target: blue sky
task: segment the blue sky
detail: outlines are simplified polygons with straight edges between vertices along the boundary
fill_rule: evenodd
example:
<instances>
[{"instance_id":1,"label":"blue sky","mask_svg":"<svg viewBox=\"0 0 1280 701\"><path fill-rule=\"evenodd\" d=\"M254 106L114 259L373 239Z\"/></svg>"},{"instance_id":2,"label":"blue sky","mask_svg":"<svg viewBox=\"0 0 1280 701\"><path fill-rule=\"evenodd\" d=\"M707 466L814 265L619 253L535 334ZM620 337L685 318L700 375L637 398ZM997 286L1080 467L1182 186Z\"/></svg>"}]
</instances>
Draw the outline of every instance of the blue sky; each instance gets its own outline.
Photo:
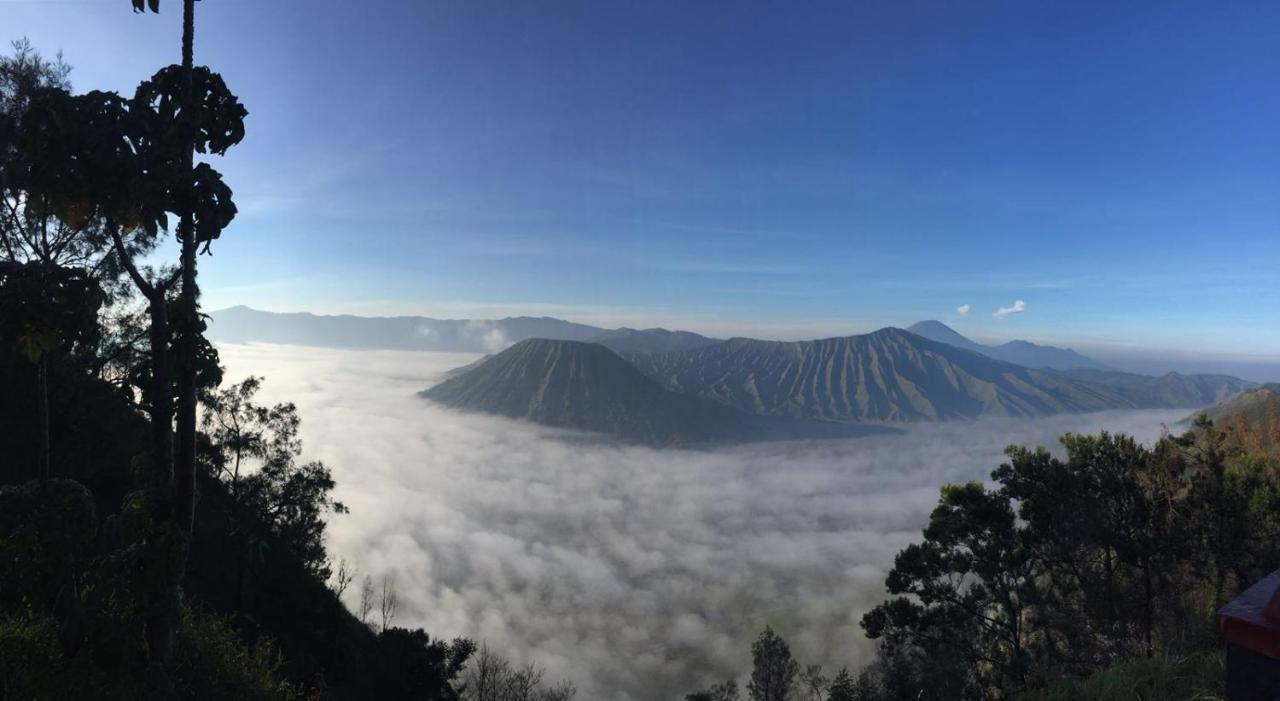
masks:
<instances>
[{"instance_id":1,"label":"blue sky","mask_svg":"<svg viewBox=\"0 0 1280 701\"><path fill-rule=\"evenodd\" d=\"M331 2L327 0L207 0L197 5L197 61L218 69L250 109L247 140L220 163L243 211L201 270L207 308L244 304L266 309L473 316L544 313L596 323L678 326L717 333L781 337L828 336L936 317L979 339L1023 338L1101 347L1280 356L1280 6L1271 2L875 3L789 3ZM27 36L44 53L65 52L76 88L127 90L178 54L179 2L162 0L162 15L133 15L126 0L0 0L0 39ZM992 313L1017 301L1026 309L998 320Z\"/></svg>"}]
</instances>

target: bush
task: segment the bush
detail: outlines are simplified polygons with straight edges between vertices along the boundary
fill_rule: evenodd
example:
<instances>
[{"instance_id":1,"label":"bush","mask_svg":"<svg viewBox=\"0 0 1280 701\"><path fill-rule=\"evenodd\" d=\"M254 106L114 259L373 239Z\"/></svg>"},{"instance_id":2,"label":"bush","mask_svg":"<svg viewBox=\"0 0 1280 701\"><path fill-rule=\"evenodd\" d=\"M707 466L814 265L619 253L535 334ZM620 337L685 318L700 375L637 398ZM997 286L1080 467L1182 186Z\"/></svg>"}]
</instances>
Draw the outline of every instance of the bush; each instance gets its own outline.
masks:
<instances>
[{"instance_id":1,"label":"bush","mask_svg":"<svg viewBox=\"0 0 1280 701\"><path fill-rule=\"evenodd\" d=\"M182 617L175 650L175 672L180 696L186 698L220 698L248 700L287 699L302 698L301 692L277 676L282 659L270 641L262 640L253 645L246 645L224 619L188 608Z\"/></svg>"},{"instance_id":2,"label":"bush","mask_svg":"<svg viewBox=\"0 0 1280 701\"><path fill-rule=\"evenodd\" d=\"M1195 653L1178 659L1162 656L1131 660L1080 679L1060 681L1038 690L1025 692L1015 697L1017 701L1202 701L1219 700L1224 697L1224 653L1218 650Z\"/></svg>"}]
</instances>

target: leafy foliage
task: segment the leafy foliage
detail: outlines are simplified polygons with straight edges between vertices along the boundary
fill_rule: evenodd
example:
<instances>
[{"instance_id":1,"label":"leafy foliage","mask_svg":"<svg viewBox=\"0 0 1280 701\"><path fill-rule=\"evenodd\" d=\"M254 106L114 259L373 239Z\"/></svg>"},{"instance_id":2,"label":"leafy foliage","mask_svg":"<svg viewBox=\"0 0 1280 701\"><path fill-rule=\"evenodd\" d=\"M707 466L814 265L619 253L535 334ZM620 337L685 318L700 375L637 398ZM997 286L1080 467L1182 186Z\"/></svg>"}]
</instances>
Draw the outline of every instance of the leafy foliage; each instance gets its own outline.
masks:
<instances>
[{"instance_id":1,"label":"leafy foliage","mask_svg":"<svg viewBox=\"0 0 1280 701\"><path fill-rule=\"evenodd\" d=\"M208 394L203 422L209 441L206 460L210 472L226 483L234 500L263 523L300 558L307 570L323 581L329 577L330 570L324 546L325 512L346 513L346 506L329 496L335 485L329 469L319 462L297 464L302 448L298 433L300 421L295 404L288 403L267 407L253 402L263 379L251 376L242 382Z\"/></svg>"},{"instance_id":2,"label":"leafy foliage","mask_svg":"<svg viewBox=\"0 0 1280 701\"><path fill-rule=\"evenodd\" d=\"M977 483L945 486L922 541L899 553L887 582L893 597L862 618L868 636L882 640L882 655L873 669L886 698L934 698L942 689L953 698L1001 698L1023 690L1040 688L1065 676L1083 676L1135 658L1184 655L1217 645L1210 622L1224 599L1277 566L1274 463L1239 449L1232 436L1203 418L1181 436L1166 436L1148 449L1125 435L1063 436L1064 460L1043 449L1008 448L1009 461L992 473L995 489ZM1159 698L1153 686L1141 698Z\"/></svg>"}]
</instances>

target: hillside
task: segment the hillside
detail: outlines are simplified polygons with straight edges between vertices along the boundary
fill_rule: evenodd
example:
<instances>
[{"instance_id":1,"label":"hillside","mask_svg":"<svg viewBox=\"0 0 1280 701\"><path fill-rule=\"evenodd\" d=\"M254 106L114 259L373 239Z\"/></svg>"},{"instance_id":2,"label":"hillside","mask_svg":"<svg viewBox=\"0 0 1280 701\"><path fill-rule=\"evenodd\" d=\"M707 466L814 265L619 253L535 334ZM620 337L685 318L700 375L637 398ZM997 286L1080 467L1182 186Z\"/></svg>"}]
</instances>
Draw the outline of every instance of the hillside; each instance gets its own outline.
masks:
<instances>
[{"instance_id":1,"label":"hillside","mask_svg":"<svg viewBox=\"0 0 1280 701\"><path fill-rule=\"evenodd\" d=\"M1158 378L1098 371L1059 372L1023 367L897 329L889 328L865 335L800 342L777 342L735 339L696 350L668 354L627 356L641 371L671 389L757 414L834 421L909 421L959 419L983 416L1031 416L1112 409L1196 407L1209 404L1250 385L1246 381L1224 376L1185 376L1172 373Z\"/></svg>"},{"instance_id":2,"label":"hillside","mask_svg":"<svg viewBox=\"0 0 1280 701\"><path fill-rule=\"evenodd\" d=\"M494 320L457 319L445 320L414 316L383 317L333 316L304 313L275 313L238 306L211 312L207 334L211 340L225 342L255 342L356 349L416 350L451 352L494 352L526 338L537 337L571 340L585 340L599 336L606 329L545 317L511 317Z\"/></svg>"},{"instance_id":3,"label":"hillside","mask_svg":"<svg viewBox=\"0 0 1280 701\"><path fill-rule=\"evenodd\" d=\"M628 356L644 373L670 388L756 414L836 421L905 421L974 418L985 415L1032 416L1132 406L1124 397L1109 389L1046 372L999 361L892 327L869 334L802 342L780 342L734 339L693 351L647 356Z\"/></svg>"},{"instance_id":4,"label":"hillside","mask_svg":"<svg viewBox=\"0 0 1280 701\"><path fill-rule=\"evenodd\" d=\"M544 425L605 433L635 442L657 445L681 445L740 437L742 424L731 410L664 390L608 349L598 344L540 339L525 340L470 369L421 393L424 397L451 407L529 420Z\"/></svg>"},{"instance_id":5,"label":"hillside","mask_svg":"<svg viewBox=\"0 0 1280 701\"><path fill-rule=\"evenodd\" d=\"M609 348L619 354L634 353L658 353L688 350L717 343L719 339L710 338L699 334L683 331L672 331L661 328L638 330L623 327L615 330L604 332L590 341Z\"/></svg>"},{"instance_id":6,"label":"hillside","mask_svg":"<svg viewBox=\"0 0 1280 701\"><path fill-rule=\"evenodd\" d=\"M1132 373L1081 368L1060 373L1073 379L1114 388L1137 406L1174 408L1203 406L1224 400L1252 387L1253 383L1229 375L1209 374L1185 374L1170 372L1157 377Z\"/></svg>"},{"instance_id":7,"label":"hillside","mask_svg":"<svg viewBox=\"0 0 1280 701\"><path fill-rule=\"evenodd\" d=\"M995 346L980 344L969 339L943 323L935 320L917 322L906 330L925 338L982 354L995 359L1028 367L1067 370L1078 368L1106 368L1102 364L1073 350L1041 345L1022 340L1015 340Z\"/></svg>"},{"instance_id":8,"label":"hillside","mask_svg":"<svg viewBox=\"0 0 1280 701\"><path fill-rule=\"evenodd\" d=\"M1237 416L1247 423L1254 426L1262 426L1270 422L1280 423L1276 420L1280 415L1280 383L1268 383L1251 388L1206 408L1201 412L1217 423Z\"/></svg>"},{"instance_id":9,"label":"hillside","mask_svg":"<svg viewBox=\"0 0 1280 701\"><path fill-rule=\"evenodd\" d=\"M724 406L664 389L608 348L598 344L530 338L419 394L449 407L528 420L544 425L607 434L632 442L656 446L688 446L719 443L800 438L846 437L874 432L868 427L752 416Z\"/></svg>"}]
</instances>

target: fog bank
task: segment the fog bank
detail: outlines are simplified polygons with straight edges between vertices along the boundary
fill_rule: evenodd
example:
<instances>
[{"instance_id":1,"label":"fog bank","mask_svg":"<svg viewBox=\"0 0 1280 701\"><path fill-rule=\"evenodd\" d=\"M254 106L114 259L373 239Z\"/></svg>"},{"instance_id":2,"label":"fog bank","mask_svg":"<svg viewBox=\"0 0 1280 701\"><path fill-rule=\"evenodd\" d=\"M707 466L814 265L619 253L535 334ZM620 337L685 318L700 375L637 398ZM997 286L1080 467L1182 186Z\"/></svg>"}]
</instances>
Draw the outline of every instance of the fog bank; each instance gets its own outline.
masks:
<instances>
[{"instance_id":1,"label":"fog bank","mask_svg":"<svg viewBox=\"0 0 1280 701\"><path fill-rule=\"evenodd\" d=\"M603 444L521 422L445 411L415 396L448 369L473 361L478 354L344 350L260 345L221 345L229 382L254 373L267 377L261 400L297 402L303 422L304 458L325 460L351 513L330 519L330 551L375 577L395 575L402 607L397 624L424 627L434 635L482 638L515 661L543 664L550 679L569 678L580 688L579 698L671 699L749 668L750 641L768 623L786 637L801 662L859 668L873 649L857 625L863 612L884 598L883 577L896 551L917 538L943 482L987 478L1009 442L1050 445L1065 431L1126 431L1147 442L1188 411L1109 412L1026 421L1000 419L910 426L903 434L834 441L754 445L712 452L658 450Z\"/></svg>"}]
</instances>

